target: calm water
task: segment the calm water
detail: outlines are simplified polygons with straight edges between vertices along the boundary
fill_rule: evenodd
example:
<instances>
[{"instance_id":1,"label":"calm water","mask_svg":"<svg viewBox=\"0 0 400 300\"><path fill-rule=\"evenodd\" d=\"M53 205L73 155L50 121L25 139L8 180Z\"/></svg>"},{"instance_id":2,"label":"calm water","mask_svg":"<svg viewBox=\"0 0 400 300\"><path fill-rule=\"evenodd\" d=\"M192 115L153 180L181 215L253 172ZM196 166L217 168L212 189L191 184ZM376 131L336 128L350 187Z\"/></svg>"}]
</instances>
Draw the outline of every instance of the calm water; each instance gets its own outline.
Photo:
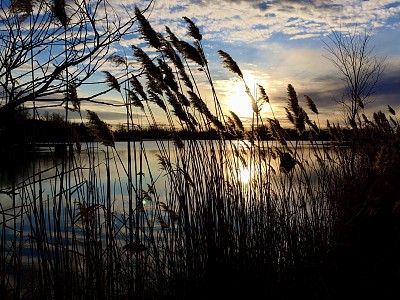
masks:
<instances>
[{"instance_id":1,"label":"calm water","mask_svg":"<svg viewBox=\"0 0 400 300\"><path fill-rule=\"evenodd\" d=\"M77 187L81 184L86 182L96 176L100 186L106 181L106 170L110 169L110 178L113 185L113 193L115 197L120 198L126 193L127 180L126 167L128 156L127 143L117 142L115 148L108 147L109 164L107 164L107 147L101 145L96 143L83 145L80 154L75 150L75 155L65 157L60 153L56 153L52 147L44 148L45 147L38 148L34 152L26 153L23 158L9 152L0 162L0 189L4 191L11 191L14 184L17 195L20 195L24 191L30 194L35 188L51 195L54 187L59 185L63 173L64 175L64 184L70 186ZM145 141L142 146L138 143L132 143L132 160L136 158L136 164L132 163L132 172L136 168L137 174L141 165L142 168L141 176L143 184L152 183L150 171L155 173L158 169L158 161L156 155L160 153L156 142L152 141ZM11 197L5 194L0 194L0 198L3 208L8 206L12 202ZM153 181L158 184L160 176L159 170ZM75 191L70 191L71 198L78 196ZM140 158L140 149L143 149L144 155ZM68 168L71 172L66 172Z\"/></svg>"},{"instance_id":2,"label":"calm water","mask_svg":"<svg viewBox=\"0 0 400 300\"><path fill-rule=\"evenodd\" d=\"M106 192L103 186L107 179L107 168L110 172L111 192L117 206L122 206L121 202L127 197L128 181L127 171L128 151L126 142L117 142L114 148L109 147L107 152L107 147L96 143L83 145L79 156L75 150L75 156L66 158L59 153L55 153L54 148L37 148L35 152L21 154L9 153L0 160L0 190L11 192L14 186L15 192L14 196L10 194L0 193L0 199L3 210L11 207L16 202L21 203L23 197L27 199L34 197L33 193L38 194L40 190L43 198L54 195L56 187L69 186L68 197L74 200L79 199L82 185L86 185L85 193L90 192L92 181L96 181L97 194L104 196ZM168 142L145 141L141 143L131 143L131 172L134 179L132 184L135 189L146 189L154 187L160 199L165 199L165 172L162 172L159 162L160 149L170 149ZM243 183L248 183L257 174L256 167L238 163L234 172ZM309 150L310 144L303 141L301 147L302 151L301 156L306 162L305 166L312 162L314 154ZM237 148L244 156L243 163L248 157L246 143L233 142L233 146L229 144L227 153L232 154L232 147ZM278 160L270 159L270 165L278 175ZM172 162L176 159L176 152L168 151L163 154L168 155Z\"/></svg>"},{"instance_id":3,"label":"calm water","mask_svg":"<svg viewBox=\"0 0 400 300\"><path fill-rule=\"evenodd\" d=\"M129 209L129 199L135 199L135 195L140 195L143 209L147 211L149 218L155 228L160 226L153 214L159 201L167 203L171 188L166 171L161 169L159 157L160 153L169 158L174 169L185 159L189 159L200 152L210 148L199 148L193 153L187 150L187 143L184 151L177 155L175 148L168 142L145 141L141 143L131 143L131 172L132 184L129 183L129 172L127 142L117 142L115 148L107 147L95 143L83 145L80 153L76 152L72 156L55 153L54 148L39 148L34 152L21 155L14 153L2 157L0 168L0 198L2 217L1 224L6 225L0 235L7 240L16 238L14 229L23 232L29 233L43 225L48 232L57 232L56 223L65 234L79 236L83 234L76 227L76 221L80 216L80 208L98 204L112 211L116 221L115 227L121 228L121 240L125 237L122 228L126 228ZM263 166L253 166L246 163L250 155L249 144L244 142L232 142L227 145L227 150L218 158L236 180L242 187L244 192L251 190L251 181L260 176L274 176L275 180L271 181L271 187L276 182L276 193L280 192L283 185L293 183L285 180L286 176L279 171L278 160L274 158L268 159L268 163ZM309 143L301 143L301 153L305 168L314 162ZM230 164L232 153L236 150L242 154L243 160L237 159L235 164ZM20 238L27 241L23 251L28 251L33 239L28 234ZM36 219L31 217L36 214L42 216L46 222L41 226ZM199 170L188 168L194 173L188 175L194 177ZM309 168L309 178L313 178L313 171ZM205 142L198 142L200 146L212 144ZM203 174L203 180L207 180L207 174ZM136 201L134 209L139 209ZM211 146L219 147L216 143ZM200 162L197 168L202 167ZM133 196L129 197L130 190Z\"/></svg>"}]
</instances>

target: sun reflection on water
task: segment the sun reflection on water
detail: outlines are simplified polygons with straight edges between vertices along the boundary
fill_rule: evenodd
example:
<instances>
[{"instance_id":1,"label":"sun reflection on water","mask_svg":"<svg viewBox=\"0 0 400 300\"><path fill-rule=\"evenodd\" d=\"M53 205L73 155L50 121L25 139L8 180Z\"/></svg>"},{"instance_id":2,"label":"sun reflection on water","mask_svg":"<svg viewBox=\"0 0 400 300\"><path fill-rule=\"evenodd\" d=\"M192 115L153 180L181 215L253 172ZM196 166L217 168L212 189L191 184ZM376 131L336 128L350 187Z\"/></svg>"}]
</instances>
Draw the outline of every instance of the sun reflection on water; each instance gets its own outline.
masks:
<instances>
[{"instance_id":1,"label":"sun reflection on water","mask_svg":"<svg viewBox=\"0 0 400 300\"><path fill-rule=\"evenodd\" d=\"M240 184L249 184L254 177L254 169L249 164L249 156L250 152L251 144L248 140L237 141L237 142L233 144L233 157L236 161L236 172L235 176Z\"/></svg>"},{"instance_id":2,"label":"sun reflection on water","mask_svg":"<svg viewBox=\"0 0 400 300\"><path fill-rule=\"evenodd\" d=\"M240 163L240 167L238 169L238 178L243 184L247 184L250 182L252 175L251 177L251 173L249 169L241 164Z\"/></svg>"}]
</instances>

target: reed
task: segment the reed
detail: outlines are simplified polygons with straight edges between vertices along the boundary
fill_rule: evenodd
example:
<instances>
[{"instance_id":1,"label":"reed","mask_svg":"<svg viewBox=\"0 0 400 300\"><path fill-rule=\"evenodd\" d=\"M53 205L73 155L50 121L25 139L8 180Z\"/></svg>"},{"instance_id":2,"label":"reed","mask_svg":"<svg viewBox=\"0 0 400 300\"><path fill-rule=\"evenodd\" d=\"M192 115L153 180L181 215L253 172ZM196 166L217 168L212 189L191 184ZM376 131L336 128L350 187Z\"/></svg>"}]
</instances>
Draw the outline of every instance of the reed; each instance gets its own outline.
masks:
<instances>
[{"instance_id":1,"label":"reed","mask_svg":"<svg viewBox=\"0 0 400 300\"><path fill-rule=\"evenodd\" d=\"M137 8L135 14L140 23L139 31L158 56L154 61L141 49L132 46L133 53L143 68L143 76L136 75L125 58L113 57L116 67L123 67L127 80L122 84L109 72L105 73L107 81L120 95L126 110L126 128L138 128L141 124L136 112L140 111L149 125L156 129L159 125L153 113L154 105L162 108L168 120L170 140L155 140L158 150L159 170L151 169L145 142L137 136L138 142L126 142L126 158L118 151L110 128L93 111L88 111L89 127L99 143L82 143L82 150L71 157L64 153L51 166L29 169L18 179L13 175L11 185L1 190L7 202L1 202L0 211L1 237L0 241L1 255L0 292L7 297L45 298L154 299L211 299L232 297L286 299L300 298L327 299L343 297L348 287L344 279L358 275L356 267L366 270L360 259L348 265L357 250L362 250L366 258L371 258L373 248L361 249L363 240L355 238L363 230L384 216L393 220L398 216L397 182L399 155L399 126L393 109L389 107L390 119L382 113L376 113L372 121L359 122L349 137L341 126L329 123L326 130L313 121L301 104L293 86L288 84L287 115L299 137L296 141L289 140L288 129L283 128L273 112L265 117L261 107L273 103L263 86L259 86L261 97L257 98L244 86L254 108L251 130L246 130L240 118L233 112L228 116L222 116L202 45L202 35L193 22L185 17L192 43L180 40L167 28L168 39L153 30ZM200 66L214 93L214 108L208 107L198 89L192 71ZM177 128L195 132L213 128L219 133L219 140L183 140L177 136ZM230 55L219 50L223 65L245 82L244 73ZM354 281L352 296L365 295L373 289L361 291L361 282ZM305 96L305 104L317 118L318 108L309 96ZM320 142L317 137L328 130L331 142ZM312 133L308 142L299 138L306 130ZM399 249L398 244L391 244L386 249ZM225 139L226 133L230 133L235 139ZM44 182L49 183L50 190L43 189ZM346 147L349 140L355 147Z\"/></svg>"}]
</instances>

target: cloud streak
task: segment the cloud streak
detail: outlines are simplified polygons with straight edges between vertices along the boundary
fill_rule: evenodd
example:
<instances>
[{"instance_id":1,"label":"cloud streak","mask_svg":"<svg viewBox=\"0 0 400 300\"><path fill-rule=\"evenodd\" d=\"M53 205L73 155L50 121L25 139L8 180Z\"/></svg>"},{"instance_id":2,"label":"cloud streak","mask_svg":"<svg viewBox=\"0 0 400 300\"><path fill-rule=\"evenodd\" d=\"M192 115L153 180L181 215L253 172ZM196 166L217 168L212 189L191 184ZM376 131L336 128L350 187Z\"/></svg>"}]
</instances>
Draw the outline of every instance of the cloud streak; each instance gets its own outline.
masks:
<instances>
[{"instance_id":1,"label":"cloud streak","mask_svg":"<svg viewBox=\"0 0 400 300\"><path fill-rule=\"evenodd\" d=\"M156 1L152 15L158 24L175 21L185 15L196 20L197 25L204 27L205 38L216 40L221 40L233 42L239 40L251 42L267 40L273 34L281 33L289 36L293 39L301 39L325 35L330 33L332 29L346 28L356 23L361 27L372 27L377 28L398 26L387 22L392 18L397 18L400 13L400 1L384 0L369 1L355 0L323 0L319 1L313 0L303 0L299 1L289 0L260 1L256 0L240 1L236 0L210 1L203 0L178 1Z\"/></svg>"},{"instance_id":2,"label":"cloud streak","mask_svg":"<svg viewBox=\"0 0 400 300\"><path fill-rule=\"evenodd\" d=\"M193 20L203 33L203 42L212 70L214 79L221 95L221 101L227 104L232 93L228 88L233 75L222 70L220 59L216 54L219 49L226 51L232 55L244 72L254 74L257 82L265 83L267 90L278 111L282 111L286 100L286 92L287 84L292 84L300 95L306 94L312 97L319 107L320 111L326 115L332 115L333 108L336 104L334 100L342 98L344 86L337 71L325 56L329 55L324 49L324 42L333 30L348 30L356 25L361 32L365 29L372 29L373 37L371 44L378 43L376 48L378 55L387 56L391 66L400 66L400 47L393 42L393 36L399 35L400 27L400 1L386 0L365 1L361 0L276 0L265 1L253 0L224 0L220 1L202 0L187 0L179 1L157 0L145 14L156 31L163 33L167 24L179 38L187 39L187 29L182 17L186 16ZM376 100L370 108L383 109L385 101L395 107L400 93L397 76L398 69L387 69L386 79L382 84L382 89L374 96ZM143 0L138 7L144 8L149 2ZM133 44L142 42L136 38L132 38ZM121 5L119 15L123 16L124 9Z\"/></svg>"}]
</instances>

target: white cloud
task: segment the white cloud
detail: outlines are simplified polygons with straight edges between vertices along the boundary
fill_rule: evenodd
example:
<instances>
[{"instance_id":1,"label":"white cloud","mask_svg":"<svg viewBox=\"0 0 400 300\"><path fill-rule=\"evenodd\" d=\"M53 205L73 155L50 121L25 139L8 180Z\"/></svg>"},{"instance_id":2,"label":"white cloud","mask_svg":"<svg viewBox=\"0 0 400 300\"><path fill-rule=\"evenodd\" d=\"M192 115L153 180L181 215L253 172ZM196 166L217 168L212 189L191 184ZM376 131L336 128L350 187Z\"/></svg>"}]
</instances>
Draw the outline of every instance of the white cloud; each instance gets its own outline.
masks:
<instances>
[{"instance_id":1,"label":"white cloud","mask_svg":"<svg viewBox=\"0 0 400 300\"><path fill-rule=\"evenodd\" d=\"M358 24L359 28L373 27L375 33L383 36L387 30L398 33L399 29L400 1L386 0L271 0L267 1L253 0L224 0L220 1L204 0L182 0L178 1L156 0L144 14L157 32L165 33L165 24L181 39L187 36L186 24L181 17L186 16L193 20L203 33L206 55L210 58L213 76L219 91L224 98L230 91L232 74L223 71L216 53L217 47L229 52L239 64L243 71L255 77L257 82L265 85L272 101L277 105L277 111L284 113L282 109L286 96L287 83L292 83L299 95L306 93L319 98L315 100L327 114L333 103L331 99L336 96L342 82L335 74L336 70L324 56L323 44L319 39L338 29L345 29L354 24ZM123 22L133 16L135 4L142 10L149 4L149 0L116 0L111 2L114 12L109 11L108 18L119 17ZM129 60L133 60L133 52L130 46L143 44L134 31L138 29L135 23L129 33L119 42ZM399 46L394 45L393 37L379 37L379 46L384 45L383 54L390 56L390 63L400 65L400 58L392 55L394 51L400 51ZM122 70L117 70L108 61L102 69L112 70L113 75L121 75ZM98 18L105 18L104 14L99 10ZM102 80L101 75L95 79Z\"/></svg>"},{"instance_id":2,"label":"white cloud","mask_svg":"<svg viewBox=\"0 0 400 300\"><path fill-rule=\"evenodd\" d=\"M183 16L187 16L193 19L199 27L203 27L206 38L233 42L239 40L252 42L268 39L272 33L282 33L292 35L293 39L308 38L311 30L314 35L329 33L332 28L346 27L355 23L362 27L372 26L377 27L388 26L387 19L398 16L400 11L400 5L395 5L398 1L383 0L379 1L369 1L353 0L341 1L337 0L307 1L212 1L177 1L157 0L150 12L145 13L157 31L162 28L164 24L169 24L180 35L185 33L185 29L178 25L178 20ZM297 34L293 27L298 28Z\"/></svg>"},{"instance_id":3,"label":"white cloud","mask_svg":"<svg viewBox=\"0 0 400 300\"><path fill-rule=\"evenodd\" d=\"M181 17L186 16L193 20L203 33L206 55L210 60L215 87L222 103L226 109L232 109L233 93L232 85L235 81L230 73L222 70L222 66L216 54L217 47L227 51L239 64L243 72L252 77L250 80L264 85L274 106L274 110L278 118L285 118L284 106L286 101L286 89L290 82L295 88L302 102L306 93L313 98L324 117L335 117L335 103L333 99L341 97L342 82L333 65L323 56L328 54L323 50L324 45L320 39L330 34L332 30L346 30L355 24L361 29L373 27L375 34L383 36L387 30L399 30L400 28L393 20L399 20L400 10L400 1L382 0L367 1L357 0L287 0L262 1L256 0L239 1L183 0L178 1L158 0L144 14L157 32L165 33L165 25L169 26L178 37L183 39L187 37L186 24ZM136 3L143 10L147 5L149 0L134 1L130 4L125 0L113 1L113 6L118 16L125 19L134 14L133 8ZM392 55L394 50L398 51L391 37L379 38L384 46L384 55L391 56L390 63L399 65L400 58ZM211 101L212 97L209 89L200 77L198 83L204 100ZM140 44L144 42L131 35L128 39L120 42L129 53L131 44ZM137 29L135 25L132 30Z\"/></svg>"}]
</instances>

